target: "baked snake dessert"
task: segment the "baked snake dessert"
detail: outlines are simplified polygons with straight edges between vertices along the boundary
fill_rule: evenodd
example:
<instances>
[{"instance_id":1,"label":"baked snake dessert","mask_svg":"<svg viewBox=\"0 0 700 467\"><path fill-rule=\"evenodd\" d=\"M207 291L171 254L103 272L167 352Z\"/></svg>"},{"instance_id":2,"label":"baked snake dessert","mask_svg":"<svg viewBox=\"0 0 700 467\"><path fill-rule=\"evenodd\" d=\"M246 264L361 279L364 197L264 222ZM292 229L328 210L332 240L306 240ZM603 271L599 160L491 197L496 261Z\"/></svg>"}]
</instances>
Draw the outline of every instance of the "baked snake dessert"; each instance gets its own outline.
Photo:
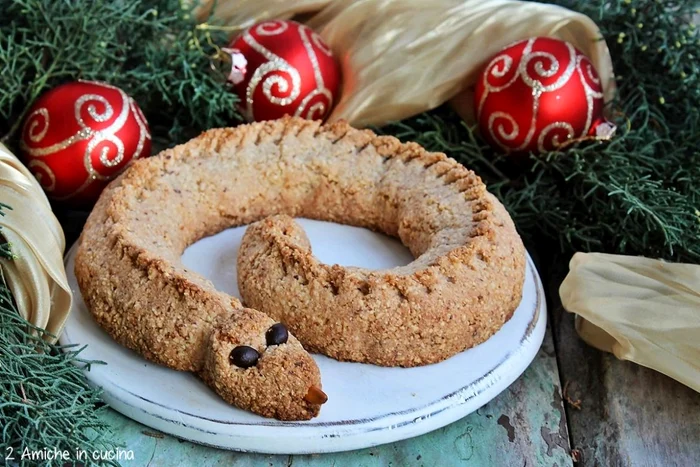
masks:
<instances>
[{"instance_id":1,"label":"baked snake dessert","mask_svg":"<svg viewBox=\"0 0 700 467\"><path fill-rule=\"evenodd\" d=\"M427 152L418 145L356 129L343 122L326 125L293 117L279 120L208 131L187 143L135 163L105 189L85 225L76 256L75 271L82 295L97 322L118 342L150 360L177 370L195 372L227 402L265 416L288 420L315 417L326 397L322 390L319 370L305 348L334 358L390 366L412 366L438 362L488 339L511 317L521 298L525 264L525 250L508 214L476 175L443 154ZM400 238L416 259L408 265L385 271L323 264L315 259L303 230L291 218L305 217L364 227ZM210 281L184 267L180 258L187 245L230 227L251 224L241 245L238 261L239 285L247 309L235 298L216 290Z\"/></svg>"}]
</instances>

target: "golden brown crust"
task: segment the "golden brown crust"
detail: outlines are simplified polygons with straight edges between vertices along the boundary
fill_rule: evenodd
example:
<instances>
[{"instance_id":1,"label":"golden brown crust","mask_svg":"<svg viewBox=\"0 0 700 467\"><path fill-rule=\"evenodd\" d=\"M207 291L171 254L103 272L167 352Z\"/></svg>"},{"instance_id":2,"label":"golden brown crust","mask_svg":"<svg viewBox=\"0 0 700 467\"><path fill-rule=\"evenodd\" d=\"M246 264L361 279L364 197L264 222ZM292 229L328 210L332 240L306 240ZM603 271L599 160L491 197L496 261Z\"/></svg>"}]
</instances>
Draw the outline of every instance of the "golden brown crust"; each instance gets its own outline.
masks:
<instances>
[{"instance_id":1,"label":"golden brown crust","mask_svg":"<svg viewBox=\"0 0 700 467\"><path fill-rule=\"evenodd\" d=\"M238 256L238 286L245 303L287 324L308 350L339 359L389 366L414 366L437 362L489 339L511 316L521 299L525 264L524 248L511 220L501 203L489 194L478 176L443 154L429 153L416 144L402 144L392 137L377 137L368 132L358 132L341 123L330 126L329 132L343 137L335 145L341 147L314 161L316 173L299 179L304 182L320 173L321 182L315 182L315 195L306 200L302 216L364 226L400 238L417 259L405 267L377 271L321 264L312 254L310 245L302 229L288 215L272 216L250 226L243 239Z\"/></svg>"},{"instance_id":2,"label":"golden brown crust","mask_svg":"<svg viewBox=\"0 0 700 467\"><path fill-rule=\"evenodd\" d=\"M321 387L320 373L313 359L292 335L284 345L266 346L265 341L265 332L275 322L258 311L249 309L243 309L212 332L202 375L205 382L215 389L220 396L230 404L246 408L258 414L283 420L303 420L318 416L320 404L310 404L304 399L310 387ZM258 365L245 369L232 366L229 361L229 356L234 347L240 345L248 345L254 347L261 355Z\"/></svg>"},{"instance_id":3,"label":"golden brown crust","mask_svg":"<svg viewBox=\"0 0 700 467\"><path fill-rule=\"evenodd\" d=\"M209 131L190 142L135 163L104 191L85 226L76 258L76 274L83 297L98 323L117 341L155 362L180 370L198 372L226 401L264 415L287 419L313 417L318 411L299 398L303 386L320 385L317 367L290 336L289 353L264 353L255 371L234 369L235 378L226 373L224 340L242 336L254 341L271 321L261 313L243 309L239 300L217 291L209 281L185 268L179 258L186 247L197 240L229 227L251 223L273 215L301 216L358 225L400 237L417 258L411 265L391 271L367 271L318 264L302 241L292 243L274 227L284 219L270 219L259 233L254 227L240 256L245 301L254 302L270 316L284 316L306 346L339 358L407 366L438 361L486 339L504 323L519 302L524 272L524 249L508 215L474 174L442 154L428 153L418 145L353 129L343 122L325 126L295 118ZM253 270L257 263L294 287L292 311L282 294L267 298L276 288ZM320 303L336 305L344 318L331 326L317 308ZM306 273L316 295L303 295L292 270ZM286 380L280 368L288 368L292 361L301 363ZM351 315L352 303L362 303L361 312ZM367 319L368 313L376 313L379 318ZM274 389L264 381L275 381Z\"/></svg>"}]
</instances>

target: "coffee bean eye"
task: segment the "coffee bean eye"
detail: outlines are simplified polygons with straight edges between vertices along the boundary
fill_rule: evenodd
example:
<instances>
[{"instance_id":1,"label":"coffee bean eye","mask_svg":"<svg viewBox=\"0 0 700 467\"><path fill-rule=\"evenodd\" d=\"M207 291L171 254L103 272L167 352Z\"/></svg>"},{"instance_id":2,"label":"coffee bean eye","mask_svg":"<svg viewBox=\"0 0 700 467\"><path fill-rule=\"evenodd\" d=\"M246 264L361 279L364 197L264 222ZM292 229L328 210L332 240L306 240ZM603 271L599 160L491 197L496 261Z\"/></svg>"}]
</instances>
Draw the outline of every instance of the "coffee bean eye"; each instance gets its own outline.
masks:
<instances>
[{"instance_id":1,"label":"coffee bean eye","mask_svg":"<svg viewBox=\"0 0 700 467\"><path fill-rule=\"evenodd\" d=\"M268 346L275 345L280 345L286 343L288 340L288 331L286 327L281 323L276 323L267 330L266 335L266 342Z\"/></svg>"},{"instance_id":2,"label":"coffee bean eye","mask_svg":"<svg viewBox=\"0 0 700 467\"><path fill-rule=\"evenodd\" d=\"M231 352L229 356L229 360L231 364L235 365L241 368L248 368L256 365L260 357L259 352L253 348L249 346L236 346Z\"/></svg>"}]
</instances>

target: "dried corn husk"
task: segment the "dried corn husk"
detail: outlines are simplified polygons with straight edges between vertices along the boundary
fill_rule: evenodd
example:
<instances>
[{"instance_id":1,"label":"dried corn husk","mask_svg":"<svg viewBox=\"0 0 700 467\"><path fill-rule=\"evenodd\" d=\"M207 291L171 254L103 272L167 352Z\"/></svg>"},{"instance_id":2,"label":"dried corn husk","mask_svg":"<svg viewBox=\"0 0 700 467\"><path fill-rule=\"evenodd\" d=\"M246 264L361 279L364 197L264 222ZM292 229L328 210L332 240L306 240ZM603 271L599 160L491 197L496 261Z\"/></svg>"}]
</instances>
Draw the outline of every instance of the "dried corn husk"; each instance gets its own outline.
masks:
<instances>
[{"instance_id":1,"label":"dried corn husk","mask_svg":"<svg viewBox=\"0 0 700 467\"><path fill-rule=\"evenodd\" d=\"M577 253L571 261L569 274L559 289L562 303L566 310L576 314L576 328L580 336L590 345L613 354L620 359L632 361L663 373L700 392L700 265L668 263L647 258L593 253Z\"/></svg>"},{"instance_id":2,"label":"dried corn husk","mask_svg":"<svg viewBox=\"0 0 700 467\"><path fill-rule=\"evenodd\" d=\"M60 334L70 310L72 297L68 284L62 258L65 242L63 232L40 185L27 169L4 145L0 142L0 202L12 207L4 211L4 216L0 217L1 234L11 245L11 250L15 257L11 260L0 260L2 271L22 316L31 323L46 330L57 338ZM56 340L47 336L47 339Z\"/></svg>"}]
</instances>

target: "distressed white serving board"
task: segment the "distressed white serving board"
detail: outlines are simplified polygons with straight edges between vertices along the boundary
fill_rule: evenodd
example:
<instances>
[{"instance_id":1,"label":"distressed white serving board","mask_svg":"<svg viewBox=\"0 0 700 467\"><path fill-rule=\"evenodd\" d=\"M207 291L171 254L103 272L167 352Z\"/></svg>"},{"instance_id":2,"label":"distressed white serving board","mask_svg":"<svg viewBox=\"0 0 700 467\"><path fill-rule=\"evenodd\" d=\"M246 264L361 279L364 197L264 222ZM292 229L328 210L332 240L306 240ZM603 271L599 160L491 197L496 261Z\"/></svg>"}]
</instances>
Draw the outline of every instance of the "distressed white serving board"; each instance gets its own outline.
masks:
<instances>
[{"instance_id":1,"label":"distressed white serving board","mask_svg":"<svg viewBox=\"0 0 700 467\"><path fill-rule=\"evenodd\" d=\"M542 342L546 325L546 305L541 282L529 256L522 302L511 320L488 341L438 364L409 369L376 367L372 365L340 362L318 355L314 357L321 371L323 388L329 397L318 418L303 422L283 422L263 418L228 405L193 375L174 371L148 362L135 353L120 346L95 324L81 297L74 275L75 245L66 256L67 275L74 294L73 310L60 340L62 344L87 344L82 358L105 361L108 365L96 365L86 374L91 383L104 389L104 400L117 411L152 428L198 443L234 450L281 454L323 453L364 448L417 436L444 426L473 412L499 394L521 375L534 358ZM387 268L406 264L412 260L410 253L396 240L359 228L303 219L301 223L312 243L314 254L324 262L373 268ZM188 248L182 258L186 266L208 278L222 291L238 296L236 265L237 252L245 227L227 230L198 242Z\"/></svg>"}]
</instances>

